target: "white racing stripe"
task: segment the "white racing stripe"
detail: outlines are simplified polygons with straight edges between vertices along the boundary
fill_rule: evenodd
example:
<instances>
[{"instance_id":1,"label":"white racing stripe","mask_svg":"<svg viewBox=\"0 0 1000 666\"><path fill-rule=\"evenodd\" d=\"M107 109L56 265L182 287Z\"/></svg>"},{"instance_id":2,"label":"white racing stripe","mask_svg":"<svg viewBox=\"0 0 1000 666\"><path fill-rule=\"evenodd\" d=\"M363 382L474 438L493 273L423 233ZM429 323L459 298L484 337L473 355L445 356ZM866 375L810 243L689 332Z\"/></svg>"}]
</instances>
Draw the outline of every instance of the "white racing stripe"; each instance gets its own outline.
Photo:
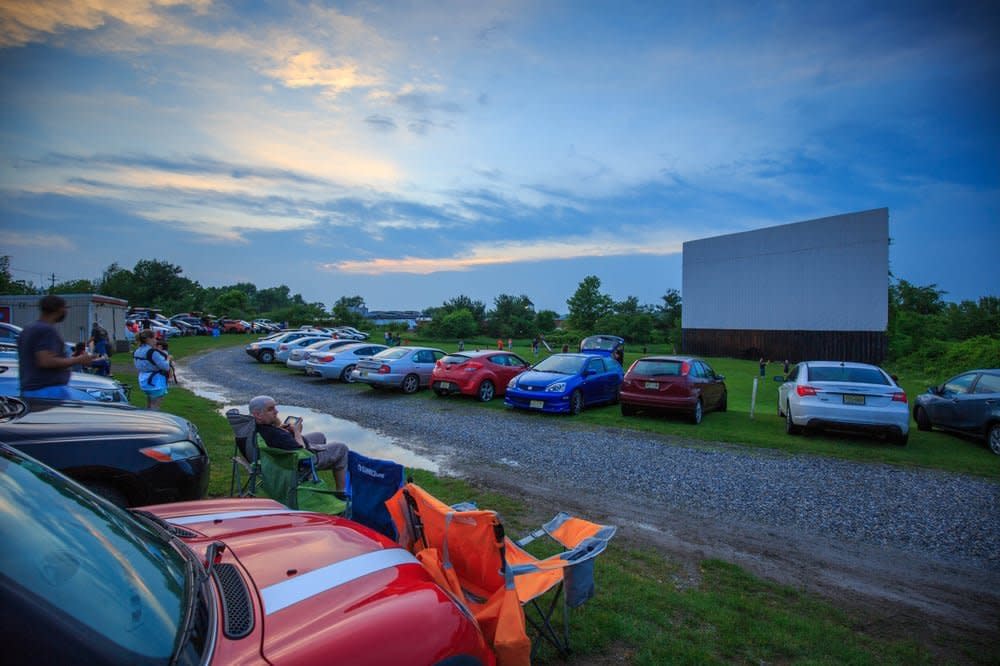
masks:
<instances>
[{"instance_id":1,"label":"white racing stripe","mask_svg":"<svg viewBox=\"0 0 1000 666\"><path fill-rule=\"evenodd\" d=\"M262 589L261 593L265 614L274 613L306 599L375 572L405 564L419 564L418 560L410 553L400 548L392 548L368 553L329 565L294 578Z\"/></svg>"},{"instance_id":2,"label":"white racing stripe","mask_svg":"<svg viewBox=\"0 0 1000 666\"><path fill-rule=\"evenodd\" d=\"M301 513L287 508L281 508L279 509L267 509L240 511L235 511L212 514L205 514L167 518L168 522L178 525L183 525L202 522L208 522L231 519L244 518L282 514Z\"/></svg>"}]
</instances>

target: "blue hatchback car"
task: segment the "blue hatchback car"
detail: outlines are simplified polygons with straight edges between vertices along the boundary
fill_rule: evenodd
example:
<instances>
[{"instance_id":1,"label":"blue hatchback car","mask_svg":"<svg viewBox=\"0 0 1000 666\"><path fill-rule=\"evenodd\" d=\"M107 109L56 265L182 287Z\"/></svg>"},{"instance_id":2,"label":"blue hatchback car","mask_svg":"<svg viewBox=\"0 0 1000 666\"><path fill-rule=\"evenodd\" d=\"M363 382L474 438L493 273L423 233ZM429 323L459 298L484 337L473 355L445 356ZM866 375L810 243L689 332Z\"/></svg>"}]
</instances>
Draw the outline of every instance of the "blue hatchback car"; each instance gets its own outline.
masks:
<instances>
[{"instance_id":1,"label":"blue hatchback car","mask_svg":"<svg viewBox=\"0 0 1000 666\"><path fill-rule=\"evenodd\" d=\"M622 368L613 358L588 354L559 353L548 357L529 370L516 376L507 386L504 404L509 407L545 412L579 414L585 407L617 402L624 372Z\"/></svg>"}]
</instances>

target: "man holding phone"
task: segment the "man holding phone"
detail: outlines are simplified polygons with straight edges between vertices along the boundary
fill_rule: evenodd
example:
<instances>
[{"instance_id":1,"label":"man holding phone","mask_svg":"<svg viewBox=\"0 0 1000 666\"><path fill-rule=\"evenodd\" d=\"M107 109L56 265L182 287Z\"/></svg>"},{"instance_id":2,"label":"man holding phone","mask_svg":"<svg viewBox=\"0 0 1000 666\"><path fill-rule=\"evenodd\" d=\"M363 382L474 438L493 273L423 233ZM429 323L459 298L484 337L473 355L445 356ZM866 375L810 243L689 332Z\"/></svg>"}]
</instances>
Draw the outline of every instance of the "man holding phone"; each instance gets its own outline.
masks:
<instances>
[{"instance_id":1,"label":"man holding phone","mask_svg":"<svg viewBox=\"0 0 1000 666\"><path fill-rule=\"evenodd\" d=\"M257 429L267 446L287 450L306 448L316 457L316 468L321 470L330 469L333 474L336 490L341 492L345 489L348 448L345 444L338 442L327 442L324 434L320 432L302 433L302 417L289 417L282 422L278 414L276 402L271 396L257 396L249 401L249 410L257 425Z\"/></svg>"}]
</instances>

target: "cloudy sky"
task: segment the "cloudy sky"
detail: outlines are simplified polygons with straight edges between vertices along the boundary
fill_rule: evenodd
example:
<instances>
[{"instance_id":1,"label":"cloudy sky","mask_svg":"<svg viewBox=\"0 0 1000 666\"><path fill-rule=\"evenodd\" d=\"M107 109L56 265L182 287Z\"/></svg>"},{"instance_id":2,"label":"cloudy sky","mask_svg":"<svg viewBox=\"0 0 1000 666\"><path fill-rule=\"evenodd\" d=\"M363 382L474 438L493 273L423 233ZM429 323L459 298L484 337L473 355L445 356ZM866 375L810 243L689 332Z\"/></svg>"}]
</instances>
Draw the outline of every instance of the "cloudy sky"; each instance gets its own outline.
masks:
<instances>
[{"instance_id":1,"label":"cloudy sky","mask_svg":"<svg viewBox=\"0 0 1000 666\"><path fill-rule=\"evenodd\" d=\"M167 260L207 287L246 281L265 287L285 284L311 302L361 295L371 309L428 307L463 293L490 306L498 293L529 295L538 309L566 310L565 302L585 276L594 274L611 297L653 304L670 288L680 289L683 241L872 208L889 207L892 272L919 285L936 283L952 301L1000 293L1000 41L993 3L765 2L257 2L198 0L0 0L0 254L10 255L14 277L36 282L98 277L112 261L130 269L140 258Z\"/></svg>"}]
</instances>

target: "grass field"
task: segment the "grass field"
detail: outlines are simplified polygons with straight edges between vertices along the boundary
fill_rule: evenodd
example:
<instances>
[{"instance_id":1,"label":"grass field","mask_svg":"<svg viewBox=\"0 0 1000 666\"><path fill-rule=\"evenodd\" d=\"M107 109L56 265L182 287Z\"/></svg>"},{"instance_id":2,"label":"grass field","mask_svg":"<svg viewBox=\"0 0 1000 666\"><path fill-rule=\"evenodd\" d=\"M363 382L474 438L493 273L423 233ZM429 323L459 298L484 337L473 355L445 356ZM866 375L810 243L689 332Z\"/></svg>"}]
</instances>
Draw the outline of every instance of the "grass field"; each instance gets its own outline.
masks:
<instances>
[{"instance_id":1,"label":"grass field","mask_svg":"<svg viewBox=\"0 0 1000 666\"><path fill-rule=\"evenodd\" d=\"M919 639L887 637L884 627L877 636L866 633L866 621L837 608L815 595L758 579L730 563L704 559L695 572L647 548L616 539L597 565L598 595L572 615L572 639L576 657L568 663L691 664L811 663L824 664L932 664L940 661L927 647L945 639L929 631ZM626 427L699 439L867 461L938 468L998 478L1000 461L980 444L936 433L911 432L910 444L905 449L863 438L787 437L775 412L776 384L770 380L759 386L756 417L750 419L749 404L757 363L727 359L708 359L717 372L726 375L730 394L728 413L708 415L699 427L678 419L622 417L616 407L588 410L575 419L598 426ZM233 434L215 403L173 386L163 408L196 422L213 458L209 495L228 494ZM511 533L518 534L536 526L527 524L528 509L520 499L483 491L460 480L438 477L419 470L413 473L417 482L448 503L472 498L481 506L499 510ZM252 336L224 336L220 338L188 338L171 341L171 352L179 358L214 348L246 343ZM124 353L114 357L116 378L132 383L134 404L144 403ZM974 663L995 663L995 655L976 653L972 647L964 657ZM537 663L561 663L556 655L543 649ZM437 400L428 390L404 399ZM504 409L500 400L482 406L470 399L470 403L485 409ZM909 397L920 387L903 381ZM282 366L269 366L269 372L291 372ZM354 385L339 389L367 391L368 387ZM431 341L411 340L415 344L442 346ZM518 346L532 360L526 341ZM780 366L774 365L768 375L780 373ZM475 348L475 341L466 342L466 349ZM626 364L638 356L629 352Z\"/></svg>"}]
</instances>

